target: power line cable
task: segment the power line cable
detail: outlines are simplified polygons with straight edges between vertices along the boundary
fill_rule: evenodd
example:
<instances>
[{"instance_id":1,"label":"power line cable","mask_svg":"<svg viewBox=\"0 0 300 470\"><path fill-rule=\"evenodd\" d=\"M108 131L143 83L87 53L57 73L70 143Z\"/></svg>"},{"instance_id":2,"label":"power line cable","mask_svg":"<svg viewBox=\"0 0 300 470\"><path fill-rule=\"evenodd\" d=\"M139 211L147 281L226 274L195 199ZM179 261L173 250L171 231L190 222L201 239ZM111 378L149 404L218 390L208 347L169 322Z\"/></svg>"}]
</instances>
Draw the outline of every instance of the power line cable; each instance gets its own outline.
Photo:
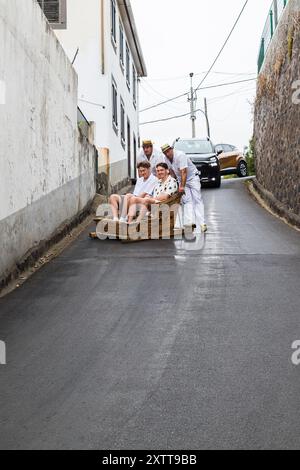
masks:
<instances>
[{"instance_id":1,"label":"power line cable","mask_svg":"<svg viewBox=\"0 0 300 470\"><path fill-rule=\"evenodd\" d=\"M147 83L152 82L158 82L173 81L186 79L188 74L184 75L175 77L163 78L148 78L143 80L147 82ZM229 72L213 71L215 72L210 72L217 75L239 76L248 76L255 75L258 73L256 72L247 72L249 73L243 72ZM195 73L194 76L198 76L203 75L207 73L207 71L202 71L204 72Z\"/></svg>"},{"instance_id":2,"label":"power line cable","mask_svg":"<svg viewBox=\"0 0 300 470\"><path fill-rule=\"evenodd\" d=\"M144 125L152 124L160 122L165 122L171 120L176 119L190 115L190 112L182 114L172 116L165 118L163 118L146 122L140 123L141 126ZM220 97L212 98L211 104L212 103L213 103L219 99L221 99L229 96L236 95L240 93L247 93L251 91L250 89L244 90L237 90L234 92L230 94ZM194 112L203 112L203 110L199 108Z\"/></svg>"},{"instance_id":3,"label":"power line cable","mask_svg":"<svg viewBox=\"0 0 300 470\"><path fill-rule=\"evenodd\" d=\"M141 110L140 109L140 113L144 112L157 107L165 104L175 100L184 96L187 96L188 94L188 92L187 92L172 98L171 98L167 100L153 105L148 107Z\"/></svg>"},{"instance_id":4,"label":"power line cable","mask_svg":"<svg viewBox=\"0 0 300 470\"><path fill-rule=\"evenodd\" d=\"M249 0L246 0L230 32L220 50L213 62L208 71L205 75L196 89L196 91L199 89L206 79L212 70L217 61L222 53L234 31L245 9L247 5Z\"/></svg>"},{"instance_id":5,"label":"power line cable","mask_svg":"<svg viewBox=\"0 0 300 470\"><path fill-rule=\"evenodd\" d=\"M247 5L249 0L246 0L231 30L224 43L216 57L211 66L198 86L194 91L198 91L212 70L213 68L220 56L227 44L240 19ZM155 104L140 111L140 112L144 112L148 110L152 109L170 102L175 100L184 96L186 96L190 93L184 93L184 94L171 98L163 102ZM201 88L204 89L208 89L206 88Z\"/></svg>"},{"instance_id":6,"label":"power line cable","mask_svg":"<svg viewBox=\"0 0 300 470\"><path fill-rule=\"evenodd\" d=\"M176 119L190 115L190 112L183 114L160 119L146 122L140 123L140 125L144 125L151 124L159 122L163 122L171 120ZM195 110L195 112L204 112L203 110L199 108L200 109Z\"/></svg>"},{"instance_id":7,"label":"power line cable","mask_svg":"<svg viewBox=\"0 0 300 470\"><path fill-rule=\"evenodd\" d=\"M169 96L164 95L158 91L151 85L146 80L142 80L141 83L141 85L144 90L148 95L149 93L149 91L152 90L152 92L158 95L166 100L170 99L167 97ZM175 100L175 99L172 101L176 104L182 105L184 103L176 101ZM144 86L146 85L149 89L149 90ZM173 109L175 108L172 105Z\"/></svg>"},{"instance_id":8,"label":"power line cable","mask_svg":"<svg viewBox=\"0 0 300 470\"><path fill-rule=\"evenodd\" d=\"M228 86L236 84L248 82L257 80L257 77L249 79L248 79L230 82L220 83L221 84L210 85L206 87L199 88L199 90L204 90L221 87ZM183 94L178 96L174 98L171 98L167 100L148 107L141 110L140 109L140 113L153 109L162 105L170 102L181 97L189 95L187 94L189 93L185 93Z\"/></svg>"},{"instance_id":9,"label":"power line cable","mask_svg":"<svg viewBox=\"0 0 300 470\"><path fill-rule=\"evenodd\" d=\"M241 89L236 91L229 94L224 95L217 97L215 97L207 100L210 105L212 105L229 97L240 94L249 93L254 91L253 88L246 87L246 88Z\"/></svg>"},{"instance_id":10,"label":"power line cable","mask_svg":"<svg viewBox=\"0 0 300 470\"><path fill-rule=\"evenodd\" d=\"M196 90L204 90L221 87L227 86L235 84L243 83L252 81L256 81L257 79L257 77L249 79L248 79L231 82L224 83L212 85L210 85L206 87L199 88Z\"/></svg>"}]
</instances>

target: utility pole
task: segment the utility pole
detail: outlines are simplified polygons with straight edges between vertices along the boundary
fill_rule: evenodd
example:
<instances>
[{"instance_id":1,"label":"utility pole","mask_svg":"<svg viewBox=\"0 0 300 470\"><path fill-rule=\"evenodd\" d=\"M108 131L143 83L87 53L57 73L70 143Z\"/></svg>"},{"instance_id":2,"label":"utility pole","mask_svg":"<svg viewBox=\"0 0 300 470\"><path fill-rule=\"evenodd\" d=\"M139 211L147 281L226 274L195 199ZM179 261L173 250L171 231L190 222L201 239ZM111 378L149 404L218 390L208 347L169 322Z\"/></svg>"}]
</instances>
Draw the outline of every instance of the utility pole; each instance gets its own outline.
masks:
<instances>
[{"instance_id":1,"label":"utility pole","mask_svg":"<svg viewBox=\"0 0 300 470\"><path fill-rule=\"evenodd\" d=\"M207 134L210 139L210 127L208 115L208 111L207 100L208 99L204 98L204 105L205 113L207 128Z\"/></svg>"},{"instance_id":2,"label":"utility pole","mask_svg":"<svg viewBox=\"0 0 300 470\"><path fill-rule=\"evenodd\" d=\"M195 104L197 99L196 92L193 87L193 78L194 74L192 73L190 74L191 82L190 96L189 98L191 110L190 111L190 116L192 123L192 138L195 138L196 136L196 119Z\"/></svg>"}]
</instances>

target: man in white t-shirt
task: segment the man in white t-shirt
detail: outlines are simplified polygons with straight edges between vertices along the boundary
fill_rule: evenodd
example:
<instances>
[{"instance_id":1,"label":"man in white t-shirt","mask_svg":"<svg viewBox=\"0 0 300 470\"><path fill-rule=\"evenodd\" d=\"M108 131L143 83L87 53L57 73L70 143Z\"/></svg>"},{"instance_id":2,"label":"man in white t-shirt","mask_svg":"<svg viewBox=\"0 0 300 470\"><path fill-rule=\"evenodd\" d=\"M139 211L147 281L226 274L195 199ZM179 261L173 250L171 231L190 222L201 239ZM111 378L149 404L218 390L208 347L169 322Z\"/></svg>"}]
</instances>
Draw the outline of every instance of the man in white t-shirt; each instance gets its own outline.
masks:
<instances>
[{"instance_id":1,"label":"man in white t-shirt","mask_svg":"<svg viewBox=\"0 0 300 470\"><path fill-rule=\"evenodd\" d=\"M184 153L175 149L168 144L167 144L162 147L162 151L171 164L171 168L179 182L179 192L184 193L182 200L184 207L184 226L190 226L196 223L196 232L207 232L207 226L205 222L204 209L204 205L201 192L201 184L198 171L196 167L188 156Z\"/></svg>"},{"instance_id":2,"label":"man in white t-shirt","mask_svg":"<svg viewBox=\"0 0 300 470\"><path fill-rule=\"evenodd\" d=\"M144 140L142 144L142 148L137 160L138 163L144 161L148 161L151 165L151 169L153 174L156 176L156 168L159 163L166 163L169 167L169 162L161 151L154 148L153 142L150 140Z\"/></svg>"},{"instance_id":3,"label":"man in white t-shirt","mask_svg":"<svg viewBox=\"0 0 300 470\"><path fill-rule=\"evenodd\" d=\"M125 196L121 196L116 194L110 196L109 200L112 210L113 217L114 221L127 222L127 217L130 199L135 196L143 198L147 196L152 196L154 188L157 184L157 179L151 172L151 163L144 161L142 161L137 164L137 168L140 176L137 180L137 182L133 193L126 194Z\"/></svg>"}]
</instances>

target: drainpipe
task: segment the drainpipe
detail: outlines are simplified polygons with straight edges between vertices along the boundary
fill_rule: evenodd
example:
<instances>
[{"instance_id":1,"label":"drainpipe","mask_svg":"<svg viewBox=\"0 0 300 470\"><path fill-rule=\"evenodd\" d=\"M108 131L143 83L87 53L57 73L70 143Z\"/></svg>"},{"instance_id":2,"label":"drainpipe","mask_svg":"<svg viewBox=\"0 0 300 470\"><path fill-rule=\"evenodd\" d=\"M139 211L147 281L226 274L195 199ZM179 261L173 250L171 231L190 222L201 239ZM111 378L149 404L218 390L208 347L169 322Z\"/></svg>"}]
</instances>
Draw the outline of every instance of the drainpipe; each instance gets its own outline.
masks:
<instances>
[{"instance_id":1,"label":"drainpipe","mask_svg":"<svg viewBox=\"0 0 300 470\"><path fill-rule=\"evenodd\" d=\"M101 0L101 6L100 4L101 14L101 22L100 26L101 30L100 32L101 42L101 67L102 75L106 74L105 73L105 40L104 21L104 0Z\"/></svg>"}]
</instances>

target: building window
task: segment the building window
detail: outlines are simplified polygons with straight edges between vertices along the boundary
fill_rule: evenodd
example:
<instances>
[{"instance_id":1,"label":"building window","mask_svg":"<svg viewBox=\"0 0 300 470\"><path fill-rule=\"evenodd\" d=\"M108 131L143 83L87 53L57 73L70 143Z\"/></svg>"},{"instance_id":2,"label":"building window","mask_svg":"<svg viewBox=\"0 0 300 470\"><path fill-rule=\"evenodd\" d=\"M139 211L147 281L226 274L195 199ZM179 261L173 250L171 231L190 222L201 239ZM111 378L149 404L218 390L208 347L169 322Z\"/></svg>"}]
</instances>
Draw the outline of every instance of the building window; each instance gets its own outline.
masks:
<instances>
[{"instance_id":1,"label":"building window","mask_svg":"<svg viewBox=\"0 0 300 470\"><path fill-rule=\"evenodd\" d=\"M122 98L120 98L120 108L121 130L120 134L121 138L121 143L124 149L125 149L126 142L125 129L125 109L124 102Z\"/></svg>"},{"instance_id":2,"label":"building window","mask_svg":"<svg viewBox=\"0 0 300 470\"><path fill-rule=\"evenodd\" d=\"M53 29L67 29L67 9L66 0L37 0L46 17Z\"/></svg>"},{"instance_id":3,"label":"building window","mask_svg":"<svg viewBox=\"0 0 300 470\"><path fill-rule=\"evenodd\" d=\"M116 51L117 41L117 27L116 22L117 24L116 17L116 5L115 0L111 0L111 37L112 43Z\"/></svg>"},{"instance_id":4,"label":"building window","mask_svg":"<svg viewBox=\"0 0 300 470\"><path fill-rule=\"evenodd\" d=\"M130 89L130 52L128 44L126 42L126 80L129 91Z\"/></svg>"},{"instance_id":5,"label":"building window","mask_svg":"<svg viewBox=\"0 0 300 470\"><path fill-rule=\"evenodd\" d=\"M118 134L118 97L117 86L115 81L113 77L112 78L112 122L114 131Z\"/></svg>"},{"instance_id":6,"label":"building window","mask_svg":"<svg viewBox=\"0 0 300 470\"><path fill-rule=\"evenodd\" d=\"M136 70L134 64L132 67L132 78L133 96L133 102L135 107L136 107L137 101L137 75Z\"/></svg>"},{"instance_id":7,"label":"building window","mask_svg":"<svg viewBox=\"0 0 300 470\"><path fill-rule=\"evenodd\" d=\"M124 30L122 25L120 22L119 31L119 39L120 57L120 63L122 71L124 71L125 62L124 57Z\"/></svg>"}]
</instances>

